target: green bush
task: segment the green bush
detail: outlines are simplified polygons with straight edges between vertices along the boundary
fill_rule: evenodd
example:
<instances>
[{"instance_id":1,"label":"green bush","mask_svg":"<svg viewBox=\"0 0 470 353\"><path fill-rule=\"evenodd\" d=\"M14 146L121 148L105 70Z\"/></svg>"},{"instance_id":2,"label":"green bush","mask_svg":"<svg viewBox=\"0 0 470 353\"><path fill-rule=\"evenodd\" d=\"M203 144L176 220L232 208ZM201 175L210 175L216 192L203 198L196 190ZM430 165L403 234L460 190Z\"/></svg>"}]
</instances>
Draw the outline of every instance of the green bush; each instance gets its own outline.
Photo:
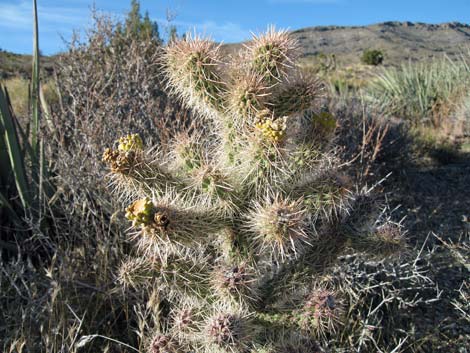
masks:
<instances>
[{"instance_id":1,"label":"green bush","mask_svg":"<svg viewBox=\"0 0 470 353\"><path fill-rule=\"evenodd\" d=\"M362 62L367 65L371 65L376 66L382 64L382 63L384 59L384 54L382 51L374 49L368 49L363 52L361 59Z\"/></svg>"}]
</instances>

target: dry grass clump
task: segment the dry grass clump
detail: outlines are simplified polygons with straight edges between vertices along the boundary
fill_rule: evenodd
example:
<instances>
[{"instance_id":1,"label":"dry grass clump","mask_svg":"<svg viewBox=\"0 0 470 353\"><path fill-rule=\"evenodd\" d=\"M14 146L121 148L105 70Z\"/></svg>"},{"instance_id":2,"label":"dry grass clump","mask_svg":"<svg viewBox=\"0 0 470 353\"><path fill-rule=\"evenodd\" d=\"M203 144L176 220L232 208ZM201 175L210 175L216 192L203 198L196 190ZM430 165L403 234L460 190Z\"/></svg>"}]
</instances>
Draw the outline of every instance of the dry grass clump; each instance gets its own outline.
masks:
<instances>
[{"instance_id":1,"label":"dry grass clump","mask_svg":"<svg viewBox=\"0 0 470 353\"><path fill-rule=\"evenodd\" d=\"M29 112L29 89L30 91L29 81L20 77L16 77L7 79L3 83L9 93L12 105L16 115L22 117L27 116Z\"/></svg>"}]
</instances>

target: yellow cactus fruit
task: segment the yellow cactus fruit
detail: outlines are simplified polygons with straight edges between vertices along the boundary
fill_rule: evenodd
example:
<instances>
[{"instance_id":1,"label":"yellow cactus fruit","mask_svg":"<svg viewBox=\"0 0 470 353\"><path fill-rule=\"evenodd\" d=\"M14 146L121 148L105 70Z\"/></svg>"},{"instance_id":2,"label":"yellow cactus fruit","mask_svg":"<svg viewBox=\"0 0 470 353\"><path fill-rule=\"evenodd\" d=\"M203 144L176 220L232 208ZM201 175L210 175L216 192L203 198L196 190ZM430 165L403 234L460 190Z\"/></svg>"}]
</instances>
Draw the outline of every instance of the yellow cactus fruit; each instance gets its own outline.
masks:
<instances>
[{"instance_id":1,"label":"yellow cactus fruit","mask_svg":"<svg viewBox=\"0 0 470 353\"><path fill-rule=\"evenodd\" d=\"M280 118L274 119L269 118L265 118L264 120L259 119L255 125L261 132L265 138L273 142L277 143L282 141L285 136L286 131L287 127L287 117Z\"/></svg>"},{"instance_id":2,"label":"yellow cactus fruit","mask_svg":"<svg viewBox=\"0 0 470 353\"><path fill-rule=\"evenodd\" d=\"M141 138L138 134L130 134L119 138L118 145L118 150L126 152L132 150L141 150L143 147L143 142Z\"/></svg>"},{"instance_id":3,"label":"yellow cactus fruit","mask_svg":"<svg viewBox=\"0 0 470 353\"><path fill-rule=\"evenodd\" d=\"M151 200L147 198L140 199L131 204L126 210L126 218L132 221L134 226L142 225L147 226L153 222L154 214L154 206Z\"/></svg>"}]
</instances>

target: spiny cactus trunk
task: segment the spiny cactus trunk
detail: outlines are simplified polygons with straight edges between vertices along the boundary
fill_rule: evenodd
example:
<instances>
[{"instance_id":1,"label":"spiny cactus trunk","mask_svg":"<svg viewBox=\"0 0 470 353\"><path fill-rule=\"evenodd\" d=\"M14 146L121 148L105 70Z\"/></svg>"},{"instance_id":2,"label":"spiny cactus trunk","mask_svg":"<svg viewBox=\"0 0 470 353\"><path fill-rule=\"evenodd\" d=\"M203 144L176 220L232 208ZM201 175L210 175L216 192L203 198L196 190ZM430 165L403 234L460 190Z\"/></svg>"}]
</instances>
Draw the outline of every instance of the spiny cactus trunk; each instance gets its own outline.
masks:
<instances>
[{"instance_id":1,"label":"spiny cactus trunk","mask_svg":"<svg viewBox=\"0 0 470 353\"><path fill-rule=\"evenodd\" d=\"M148 352L261 352L288 351L293 348L310 350L314 341L326 341L340 330L347 310L340 290L321 277L325 258L333 258L344 249L346 240L338 232L356 198L355 189L336 156L335 132L336 122L332 114L316 109L316 102L322 93L322 87L316 79L302 75L295 63L297 45L286 32L269 29L265 35L257 36L227 62L221 55L220 48L209 40L191 36L173 42L165 50L164 65L169 91L181 98L206 123L207 129L176 137L170 154L164 155L155 150L145 150L142 140L136 135L123 136L116 149L108 148L102 158L110 167L113 189L129 203L126 216L132 223L131 232L136 244L136 257L124 263L118 274L122 284L140 290L158 291L160 300L170 307L154 324L157 333L149 334ZM387 237L373 238L374 246L387 241Z\"/></svg>"}]
</instances>

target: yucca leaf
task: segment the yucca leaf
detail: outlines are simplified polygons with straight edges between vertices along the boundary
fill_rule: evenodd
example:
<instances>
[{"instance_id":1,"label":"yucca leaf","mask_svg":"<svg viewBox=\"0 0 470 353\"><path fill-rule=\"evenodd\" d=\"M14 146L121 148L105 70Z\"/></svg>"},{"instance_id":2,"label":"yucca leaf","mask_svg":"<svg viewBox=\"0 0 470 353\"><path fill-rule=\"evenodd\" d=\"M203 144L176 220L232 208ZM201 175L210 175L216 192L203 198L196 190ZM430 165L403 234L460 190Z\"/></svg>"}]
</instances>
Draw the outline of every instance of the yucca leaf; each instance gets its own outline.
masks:
<instances>
[{"instance_id":1,"label":"yucca leaf","mask_svg":"<svg viewBox=\"0 0 470 353\"><path fill-rule=\"evenodd\" d=\"M9 184L9 180L12 176L12 174L11 167L7 150L6 145L4 139L5 130L2 121L2 119L0 119L0 167L1 165L0 172L0 181L1 185L7 185Z\"/></svg>"},{"instance_id":2,"label":"yucca leaf","mask_svg":"<svg viewBox=\"0 0 470 353\"><path fill-rule=\"evenodd\" d=\"M3 87L0 87L0 122L3 127L4 132L2 137L9 156L10 163L18 193L22 204L25 210L29 209L31 202L24 164L24 156L22 155L18 138L14 125L13 117L11 116L11 112L7 102L5 90Z\"/></svg>"},{"instance_id":3,"label":"yucca leaf","mask_svg":"<svg viewBox=\"0 0 470 353\"><path fill-rule=\"evenodd\" d=\"M33 58L31 84L31 110L32 118L31 123L32 127L31 132L31 146L33 155L31 159L32 165L32 181L35 185L33 210L39 213L38 216L41 216L41 204L44 187L42 156L42 142L40 142L39 132L41 115L40 104L40 87L39 44L37 2L37 0L33 0L33 34Z\"/></svg>"},{"instance_id":4,"label":"yucca leaf","mask_svg":"<svg viewBox=\"0 0 470 353\"><path fill-rule=\"evenodd\" d=\"M34 20L33 49L33 62L32 67L31 90L31 105L32 121L31 140L31 144L33 152L37 155L39 151L38 139L40 118L39 101L39 50L38 27L37 2L36 0L33 0L33 16Z\"/></svg>"},{"instance_id":5,"label":"yucca leaf","mask_svg":"<svg viewBox=\"0 0 470 353\"><path fill-rule=\"evenodd\" d=\"M14 125L15 130L19 135L22 145L20 146L23 157L24 160L27 154L33 163L34 163L36 157L33 152L31 145L28 139L28 131L24 131L24 129L18 121L13 111L9 93L5 87L5 96L7 105L10 109L11 114Z\"/></svg>"}]
</instances>

